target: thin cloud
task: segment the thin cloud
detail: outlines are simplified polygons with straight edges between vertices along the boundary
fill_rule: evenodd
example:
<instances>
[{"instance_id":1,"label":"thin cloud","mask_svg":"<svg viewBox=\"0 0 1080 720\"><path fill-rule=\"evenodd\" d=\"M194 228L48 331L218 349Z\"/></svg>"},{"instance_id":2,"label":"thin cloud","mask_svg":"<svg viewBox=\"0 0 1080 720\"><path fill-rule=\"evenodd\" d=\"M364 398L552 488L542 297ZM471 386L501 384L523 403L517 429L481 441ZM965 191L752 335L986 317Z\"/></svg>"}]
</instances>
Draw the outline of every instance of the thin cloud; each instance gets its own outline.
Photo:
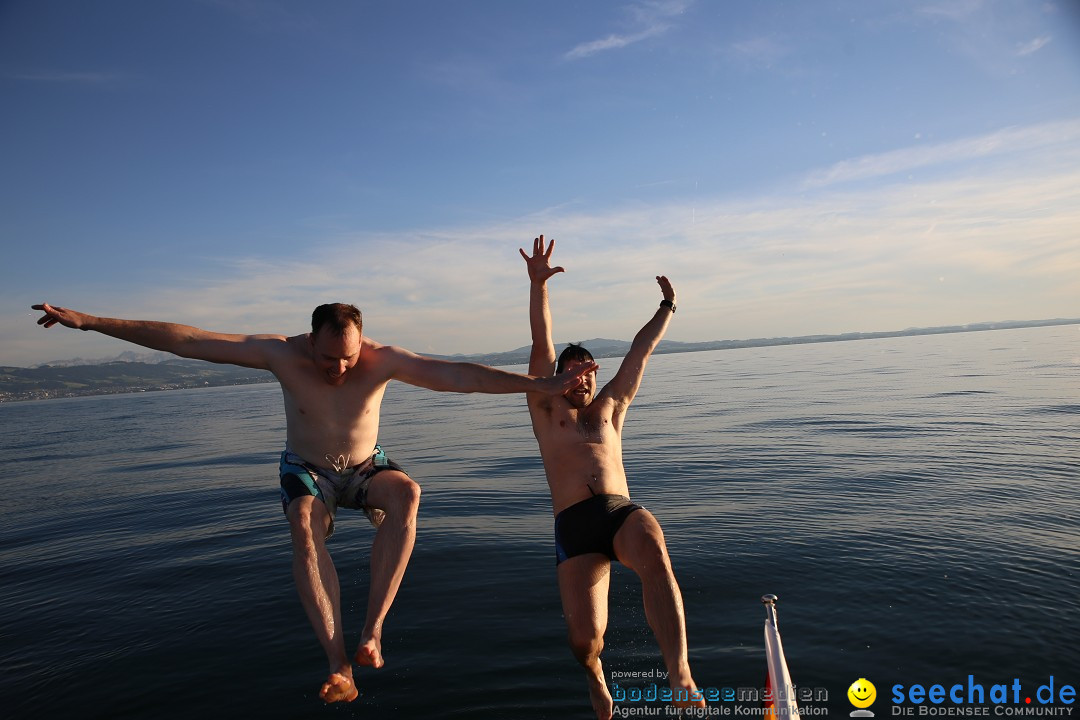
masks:
<instances>
[{"instance_id":1,"label":"thin cloud","mask_svg":"<svg viewBox=\"0 0 1080 720\"><path fill-rule=\"evenodd\" d=\"M824 170L813 173L803 183L804 190L841 183L899 174L921 168L982 158L1013 152L1031 150L1053 144L1071 142L1080 138L1080 120L1070 120L1025 127L1014 127L977 137L923 147L915 147L860 157L838 163Z\"/></svg>"},{"instance_id":2,"label":"thin cloud","mask_svg":"<svg viewBox=\"0 0 1080 720\"><path fill-rule=\"evenodd\" d=\"M505 222L412 235L359 236L341 245L327 246L292 276L304 280L281 295L280 263L254 262L233 266L228 279L192 294L189 289L153 298L163 311L176 306L226 330L253 323L252 331L277 330L287 320L300 333L310 305L335 299L325 289L336 287L363 308L373 337L424 352L449 353L505 350L528 343L526 275L517 251L541 231L557 239L557 262L568 269L553 285L557 340L633 336L652 307L656 273L670 276L684 301L671 339L699 340L898 328L1015 317L1028 318L1067 314L1080 263L1075 234L1080 224L1080 173L1071 164L1055 173L1027 154L992 174L964 173L951 180L821 193L810 199L781 196L696 203L697 222L691 221L691 205L680 203L589 213L560 208ZM361 282L343 287L334 277L390 277L401 279L388 294L386 284ZM1026 286L1024 297L986 288ZM373 253L355 251L362 247L378 247L376 266L367 260Z\"/></svg>"},{"instance_id":3,"label":"thin cloud","mask_svg":"<svg viewBox=\"0 0 1080 720\"><path fill-rule=\"evenodd\" d=\"M44 289L45 297L5 298L4 306L22 310L0 316L0 333L5 339L1 364L27 364L65 357L105 357L130 347L95 335L37 328L27 305L44 299L102 315L124 316L137 306L140 317L181 322L221 331L303 333L312 307L325 301L353 301L365 311L365 326L376 340L436 354L500 351L528 344L528 280L517 250L541 232L557 240L555 261L567 269L551 282L555 340L560 342L598 337L632 337L660 301L654 275L666 274L677 287L681 309L667 336L672 340L691 341L878 330L1008 319L1033 319L1074 315L1080 274L1080 121L1008 130L942 146L956 163L943 178L890 183L831 184L807 193L688 201L587 211L578 204L548 208L530 215L471 226L376 234L364 232L309 244L294 258L199 258L148 288L120 287L100 278L76 288ZM1000 161L987 168L974 148L996 148ZM281 283L282 266L290 267L290 282Z\"/></svg>"},{"instance_id":4,"label":"thin cloud","mask_svg":"<svg viewBox=\"0 0 1080 720\"><path fill-rule=\"evenodd\" d=\"M1036 38L1020 46L1017 51L1017 55L1022 57L1034 54L1047 45L1052 39L1048 36Z\"/></svg>"},{"instance_id":5,"label":"thin cloud","mask_svg":"<svg viewBox=\"0 0 1080 720\"><path fill-rule=\"evenodd\" d=\"M565 59L572 60L583 58L605 51L622 48L659 34L667 30L667 26L658 25L638 33L630 35L610 35L605 38L578 45L564 55Z\"/></svg>"},{"instance_id":6,"label":"thin cloud","mask_svg":"<svg viewBox=\"0 0 1080 720\"><path fill-rule=\"evenodd\" d=\"M683 0L670 0L666 2L647 2L635 4L628 9L633 18L634 31L620 34L613 33L603 38L579 44L564 54L565 60L577 60L604 52L623 48L667 32L672 26L669 20L683 13L689 4Z\"/></svg>"},{"instance_id":7,"label":"thin cloud","mask_svg":"<svg viewBox=\"0 0 1080 720\"><path fill-rule=\"evenodd\" d=\"M1029 13L1020 11L1020 6L976 0L951 0L918 8L915 16L924 19L948 52L965 60L992 77L1011 78L1024 69L1016 63L1018 58L1037 52L1049 42L1050 38L1040 34L1043 24L1033 25Z\"/></svg>"}]
</instances>

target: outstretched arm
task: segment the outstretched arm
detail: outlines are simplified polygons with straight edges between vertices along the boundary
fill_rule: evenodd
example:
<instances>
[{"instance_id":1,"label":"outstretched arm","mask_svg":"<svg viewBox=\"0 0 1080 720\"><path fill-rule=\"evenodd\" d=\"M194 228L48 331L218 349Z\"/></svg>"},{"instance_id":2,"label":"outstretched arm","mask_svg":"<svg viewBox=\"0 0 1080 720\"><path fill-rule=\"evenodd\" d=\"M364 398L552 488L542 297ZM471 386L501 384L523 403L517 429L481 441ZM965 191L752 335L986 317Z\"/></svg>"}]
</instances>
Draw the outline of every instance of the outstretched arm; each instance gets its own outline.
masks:
<instances>
[{"instance_id":1,"label":"outstretched arm","mask_svg":"<svg viewBox=\"0 0 1080 720\"><path fill-rule=\"evenodd\" d=\"M553 238L545 251L544 246L544 235L535 238L532 256L527 255L524 250L519 248L519 252L526 261L530 284L530 324L532 340L529 368L531 374L539 376L551 376L554 372L556 357L551 332L552 324L546 282L553 275L565 271L562 267L551 268L550 259L554 246Z\"/></svg>"},{"instance_id":2,"label":"outstretched arm","mask_svg":"<svg viewBox=\"0 0 1080 720\"><path fill-rule=\"evenodd\" d=\"M161 322L99 317L65 308L42 303L31 307L45 314L36 322L46 328L59 324L71 328L94 331L148 348L168 352L179 356L261 369L269 369L269 359L274 347L285 340L283 336L267 335L235 335L214 333L190 326Z\"/></svg>"},{"instance_id":3,"label":"outstretched arm","mask_svg":"<svg viewBox=\"0 0 1080 720\"><path fill-rule=\"evenodd\" d=\"M663 296L660 306L650 321L637 333L628 352L615 376L602 391L624 408L633 400L640 385L648 359L662 338L670 320L675 311L675 291L665 276L657 276L656 280L660 286Z\"/></svg>"},{"instance_id":4,"label":"outstretched arm","mask_svg":"<svg viewBox=\"0 0 1080 720\"><path fill-rule=\"evenodd\" d=\"M417 355L401 348L385 346L380 351L389 353L392 364L391 377L399 381L433 390L466 393L474 392L495 394L537 392L549 395L561 394L576 387L581 381L581 377L591 371L594 367L584 368L578 373L565 373L557 377L538 377L517 374L478 364L437 360Z\"/></svg>"}]
</instances>

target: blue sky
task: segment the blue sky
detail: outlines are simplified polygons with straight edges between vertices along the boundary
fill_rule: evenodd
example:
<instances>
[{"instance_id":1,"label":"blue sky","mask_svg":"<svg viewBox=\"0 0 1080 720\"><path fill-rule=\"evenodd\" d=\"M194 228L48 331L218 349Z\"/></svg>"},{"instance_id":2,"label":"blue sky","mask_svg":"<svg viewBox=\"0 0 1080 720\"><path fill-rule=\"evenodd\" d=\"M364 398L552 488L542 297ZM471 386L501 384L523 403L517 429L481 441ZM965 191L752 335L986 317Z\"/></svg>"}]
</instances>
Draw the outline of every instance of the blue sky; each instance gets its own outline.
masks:
<instances>
[{"instance_id":1,"label":"blue sky","mask_svg":"<svg viewBox=\"0 0 1080 720\"><path fill-rule=\"evenodd\" d=\"M315 304L350 301L364 309L367 333L378 340L434 353L498 351L528 344L526 275L517 251L540 232L557 239L556 260L568 270L551 282L556 341L633 336L661 299L653 276L666 273L678 290L679 310L667 337L685 341L899 329L907 327L1080 315L1080 16L1077 3L999 0L543 2L295 2L208 0L180 2L11 0L0 5L0 236L6 277L0 292L0 364L26 365L75 356L106 357L128 348L93 334L36 328L29 305L43 300L101 315L176 321L229 332L301 333Z\"/></svg>"}]
</instances>

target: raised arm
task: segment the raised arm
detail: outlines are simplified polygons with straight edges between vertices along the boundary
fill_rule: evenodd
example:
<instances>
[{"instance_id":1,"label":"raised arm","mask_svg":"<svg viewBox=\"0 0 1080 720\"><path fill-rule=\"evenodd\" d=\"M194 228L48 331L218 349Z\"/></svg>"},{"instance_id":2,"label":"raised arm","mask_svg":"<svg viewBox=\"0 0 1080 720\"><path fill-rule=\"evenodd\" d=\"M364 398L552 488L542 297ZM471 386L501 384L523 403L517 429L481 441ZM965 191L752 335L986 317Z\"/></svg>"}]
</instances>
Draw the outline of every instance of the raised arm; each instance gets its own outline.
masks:
<instances>
[{"instance_id":1,"label":"raised arm","mask_svg":"<svg viewBox=\"0 0 1080 720\"><path fill-rule=\"evenodd\" d=\"M602 391L620 405L625 408L634 398L640 385L648 359L662 338L670 320L675 311L675 291L665 276L657 276L656 280L660 286L663 296L660 306L654 315L637 334L617 373Z\"/></svg>"},{"instance_id":2,"label":"raised arm","mask_svg":"<svg viewBox=\"0 0 1080 720\"><path fill-rule=\"evenodd\" d=\"M474 392L495 394L537 392L549 395L561 395L581 383L581 377L596 368L588 367L577 373L565 373L557 377L537 377L513 373L473 363L443 361L419 356L401 348L383 346L379 352L389 353L387 359L391 364L390 378L432 390L466 393Z\"/></svg>"},{"instance_id":3,"label":"raised arm","mask_svg":"<svg viewBox=\"0 0 1080 720\"><path fill-rule=\"evenodd\" d=\"M174 354L183 357L261 369L270 369L270 358L275 348L285 341L285 337L272 335L235 335L214 333L190 326L171 323L99 317L43 303L31 307L45 314L36 322L46 328L59 324L67 327L87 331L91 330L141 346Z\"/></svg>"},{"instance_id":4,"label":"raised arm","mask_svg":"<svg viewBox=\"0 0 1080 720\"><path fill-rule=\"evenodd\" d=\"M552 324L546 282L553 275L565 271L562 267L551 268L550 259L554 246L553 238L545 251L544 244L544 236L540 235L534 242L533 252L531 256L527 255L524 250L519 248L519 252L526 261L530 284L530 324L532 340L529 368L530 374L538 376L549 376L554 374L556 358L551 332Z\"/></svg>"}]
</instances>

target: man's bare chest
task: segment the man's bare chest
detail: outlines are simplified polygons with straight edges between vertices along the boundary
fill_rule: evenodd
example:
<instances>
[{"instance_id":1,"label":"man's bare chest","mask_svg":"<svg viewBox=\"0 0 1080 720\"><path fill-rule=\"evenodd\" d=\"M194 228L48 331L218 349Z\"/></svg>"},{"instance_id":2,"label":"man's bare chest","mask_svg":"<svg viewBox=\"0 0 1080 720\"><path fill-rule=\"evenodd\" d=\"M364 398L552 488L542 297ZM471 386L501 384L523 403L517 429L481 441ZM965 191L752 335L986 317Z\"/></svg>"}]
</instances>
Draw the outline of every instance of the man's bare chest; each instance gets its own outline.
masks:
<instances>
[{"instance_id":1,"label":"man's bare chest","mask_svg":"<svg viewBox=\"0 0 1080 720\"><path fill-rule=\"evenodd\" d=\"M320 381L301 376L283 379L281 383L287 409L291 409L295 415L316 421L323 420L337 422L360 419L364 416L373 414L377 417L385 389L385 383L376 386L366 383L350 383L340 386L332 386Z\"/></svg>"},{"instance_id":2,"label":"man's bare chest","mask_svg":"<svg viewBox=\"0 0 1080 720\"><path fill-rule=\"evenodd\" d=\"M569 409L562 412L553 413L551 430L553 435L563 443L578 443L601 444L616 442L618 437L610 414L599 411L579 410Z\"/></svg>"}]
</instances>

